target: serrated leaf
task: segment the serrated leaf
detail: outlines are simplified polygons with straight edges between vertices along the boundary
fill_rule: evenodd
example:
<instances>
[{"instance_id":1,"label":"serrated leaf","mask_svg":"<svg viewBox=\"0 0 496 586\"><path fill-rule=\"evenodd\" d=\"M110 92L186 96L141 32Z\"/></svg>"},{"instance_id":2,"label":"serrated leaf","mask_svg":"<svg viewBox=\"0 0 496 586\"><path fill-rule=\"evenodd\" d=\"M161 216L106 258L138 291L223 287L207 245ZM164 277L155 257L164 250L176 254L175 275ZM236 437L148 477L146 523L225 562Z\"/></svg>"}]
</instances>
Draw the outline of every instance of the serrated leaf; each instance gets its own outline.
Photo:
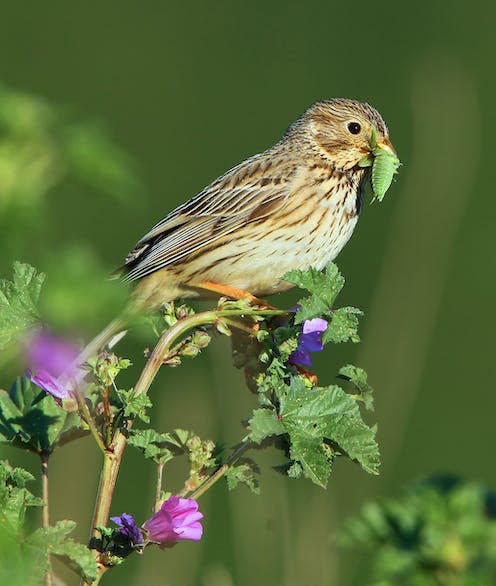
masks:
<instances>
[{"instance_id":1,"label":"serrated leaf","mask_svg":"<svg viewBox=\"0 0 496 586\"><path fill-rule=\"evenodd\" d=\"M291 436L291 445L290 454L292 459L300 464L306 477L319 486L325 489L331 470L331 462L328 458L324 450L322 438L316 437L309 433L294 434L294 432Z\"/></svg>"},{"instance_id":2,"label":"serrated leaf","mask_svg":"<svg viewBox=\"0 0 496 586\"><path fill-rule=\"evenodd\" d=\"M350 340L357 344L360 340L358 333L358 316L364 315L362 311L353 307L344 307L333 311L327 328L322 335L322 342L325 344L329 342L336 343L342 343Z\"/></svg>"},{"instance_id":3,"label":"serrated leaf","mask_svg":"<svg viewBox=\"0 0 496 586\"><path fill-rule=\"evenodd\" d=\"M258 409L253 411L253 415L249 422L250 435L249 436L252 441L259 443L267 437L280 434L285 433L285 429L280 421L278 420L277 415L272 409Z\"/></svg>"},{"instance_id":4,"label":"serrated leaf","mask_svg":"<svg viewBox=\"0 0 496 586\"><path fill-rule=\"evenodd\" d=\"M31 493L24 485L35 478L24 469L11 466L7 461L0 461L0 532L5 531L11 534L18 535L22 530L26 511L28 507L35 507L43 505L43 501Z\"/></svg>"},{"instance_id":5,"label":"serrated leaf","mask_svg":"<svg viewBox=\"0 0 496 586\"><path fill-rule=\"evenodd\" d=\"M259 472L258 466L251 460L246 458L241 460L234 466L229 467L226 473L226 479L229 490L236 488L239 484L243 484L249 488L252 493L259 494L260 492L259 482L257 476Z\"/></svg>"},{"instance_id":6,"label":"serrated leaf","mask_svg":"<svg viewBox=\"0 0 496 586\"><path fill-rule=\"evenodd\" d=\"M49 559L48 555L54 555L63 558L76 572L81 573L86 581L90 583L96 579L97 575L97 564L89 549L85 545L78 543L67 537L70 532L72 532L76 525L73 521L65 520L59 522L54 526L38 529L30 535L27 541L28 545L39 550L40 555L44 558L45 568L50 569Z\"/></svg>"},{"instance_id":7,"label":"serrated leaf","mask_svg":"<svg viewBox=\"0 0 496 586\"><path fill-rule=\"evenodd\" d=\"M9 392L0 389L0 442L7 442L17 447L30 450L37 453L50 452L57 446L88 433L77 413L69 413L57 405L53 398L41 390L24 377L19 377L12 386Z\"/></svg>"},{"instance_id":8,"label":"serrated leaf","mask_svg":"<svg viewBox=\"0 0 496 586\"><path fill-rule=\"evenodd\" d=\"M375 429L369 427L363 422L357 402L338 386L307 388L301 379L293 379L287 393L281 397L279 413L282 425L289 436L292 448L296 447L295 455L304 454L304 460L297 459L301 464L306 475L319 484L325 485L330 469L330 461L325 469L324 458L329 458L324 447L324 440L331 441L352 459L357 461L368 473L378 474L379 452L375 437Z\"/></svg>"},{"instance_id":9,"label":"serrated leaf","mask_svg":"<svg viewBox=\"0 0 496 586\"><path fill-rule=\"evenodd\" d=\"M39 316L37 304L45 276L42 272L38 274L31 265L15 261L13 265L13 281L0 280L0 350L4 348L15 338L39 321Z\"/></svg>"},{"instance_id":10,"label":"serrated leaf","mask_svg":"<svg viewBox=\"0 0 496 586\"><path fill-rule=\"evenodd\" d=\"M165 463L173 458L175 454L172 448L181 449L181 444L170 434L160 433L152 429L144 430L133 430L130 435L128 442L131 445L141 450L146 459L151 459L157 463Z\"/></svg>"},{"instance_id":11,"label":"serrated leaf","mask_svg":"<svg viewBox=\"0 0 496 586\"><path fill-rule=\"evenodd\" d=\"M134 417L138 418L148 424L150 420L148 415L146 414L146 410L152 407L152 403L148 395L143 393L137 395L132 388L131 390L119 390L118 393L119 397L124 404L124 417Z\"/></svg>"},{"instance_id":12,"label":"serrated leaf","mask_svg":"<svg viewBox=\"0 0 496 586\"><path fill-rule=\"evenodd\" d=\"M363 401L366 409L373 411L374 409L373 388L367 383L367 373L361 368L351 365L346 365L339 370L338 377L351 382L359 392L360 394L353 398Z\"/></svg>"},{"instance_id":13,"label":"serrated leaf","mask_svg":"<svg viewBox=\"0 0 496 586\"><path fill-rule=\"evenodd\" d=\"M295 323L301 323L305 320L320 316L332 307L337 296L344 285L344 278L340 273L337 267L334 263L329 263L323 272L311 268L307 271L295 270L286 273L283 277L284 280L294 284L303 289L309 291L312 295L299 301L300 308L295 317Z\"/></svg>"}]
</instances>

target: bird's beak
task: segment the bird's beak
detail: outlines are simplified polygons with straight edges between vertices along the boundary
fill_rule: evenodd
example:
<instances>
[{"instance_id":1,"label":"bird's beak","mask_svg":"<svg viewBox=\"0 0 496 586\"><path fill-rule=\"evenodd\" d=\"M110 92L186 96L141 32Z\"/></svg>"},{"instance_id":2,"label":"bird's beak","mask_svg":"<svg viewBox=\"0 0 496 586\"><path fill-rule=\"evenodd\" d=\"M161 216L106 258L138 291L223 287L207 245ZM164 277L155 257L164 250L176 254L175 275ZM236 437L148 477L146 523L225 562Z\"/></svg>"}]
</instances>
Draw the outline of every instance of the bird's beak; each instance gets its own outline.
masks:
<instances>
[{"instance_id":1,"label":"bird's beak","mask_svg":"<svg viewBox=\"0 0 496 586\"><path fill-rule=\"evenodd\" d=\"M384 137L382 140L377 142L377 144L376 148L378 148L382 150L387 152L387 153L396 157L397 157L396 151L390 141L389 137Z\"/></svg>"},{"instance_id":2,"label":"bird's beak","mask_svg":"<svg viewBox=\"0 0 496 586\"><path fill-rule=\"evenodd\" d=\"M375 130L373 130L369 146L369 150L367 155L358 162L358 166L364 168L373 166L375 157L377 156L379 152L386 153L391 156L397 161L399 166L399 160L397 156L396 152L389 139L389 137L385 136L379 141L376 140L376 134Z\"/></svg>"}]
</instances>

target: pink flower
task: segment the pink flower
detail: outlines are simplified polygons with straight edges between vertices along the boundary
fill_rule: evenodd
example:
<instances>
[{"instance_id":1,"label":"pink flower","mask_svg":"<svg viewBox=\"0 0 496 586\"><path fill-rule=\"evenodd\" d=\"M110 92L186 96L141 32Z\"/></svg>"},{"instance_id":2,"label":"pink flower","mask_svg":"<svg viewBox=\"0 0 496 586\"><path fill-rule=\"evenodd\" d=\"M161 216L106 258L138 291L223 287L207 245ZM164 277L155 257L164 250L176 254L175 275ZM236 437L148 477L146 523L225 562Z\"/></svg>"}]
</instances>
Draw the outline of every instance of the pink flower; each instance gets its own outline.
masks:
<instances>
[{"instance_id":1,"label":"pink flower","mask_svg":"<svg viewBox=\"0 0 496 586\"><path fill-rule=\"evenodd\" d=\"M302 332L299 337L297 349L289 356L288 362L291 364L298 365L311 366L312 360L310 352L321 352L324 347L321 340L321 334L328 328L328 322L322 318L315 318L310 320L306 320L303 325Z\"/></svg>"},{"instance_id":2,"label":"pink flower","mask_svg":"<svg viewBox=\"0 0 496 586\"><path fill-rule=\"evenodd\" d=\"M162 503L160 510L144 523L143 527L147 532L149 540L164 546L170 546L181 540L189 540L198 541L202 538L203 529L200 521L204 515L198 511L198 503L193 499L184 499L176 496L172 496Z\"/></svg>"},{"instance_id":3,"label":"pink flower","mask_svg":"<svg viewBox=\"0 0 496 586\"><path fill-rule=\"evenodd\" d=\"M42 331L34 334L27 343L26 350L26 358L28 365L26 376L35 384L51 395L59 402L72 396L72 390L79 385L86 373L77 367L76 359L79 351L75 345L46 331Z\"/></svg>"}]
</instances>

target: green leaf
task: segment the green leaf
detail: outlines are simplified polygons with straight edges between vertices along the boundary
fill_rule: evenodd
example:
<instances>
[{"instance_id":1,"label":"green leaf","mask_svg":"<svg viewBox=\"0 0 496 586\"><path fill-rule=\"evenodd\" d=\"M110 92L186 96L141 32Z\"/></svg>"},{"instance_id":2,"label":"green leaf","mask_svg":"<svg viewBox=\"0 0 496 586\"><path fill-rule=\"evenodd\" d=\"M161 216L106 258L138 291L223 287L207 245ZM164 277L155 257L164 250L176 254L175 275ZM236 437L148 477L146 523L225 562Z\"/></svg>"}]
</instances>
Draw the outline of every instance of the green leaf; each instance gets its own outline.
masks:
<instances>
[{"instance_id":1,"label":"green leaf","mask_svg":"<svg viewBox=\"0 0 496 586\"><path fill-rule=\"evenodd\" d=\"M118 390L118 396L124 404L124 416L128 418L138 418L148 424L150 420L146 412L147 409L152 407L152 403L147 394L136 394L133 389L129 390Z\"/></svg>"},{"instance_id":2,"label":"green leaf","mask_svg":"<svg viewBox=\"0 0 496 586\"><path fill-rule=\"evenodd\" d=\"M235 466L230 466L227 471L225 476L226 476L227 483L229 490L236 488L239 484L243 484L249 488L252 493L259 494L260 490L258 478L255 476L259 474L259 467L250 459L245 458L238 461Z\"/></svg>"},{"instance_id":3,"label":"green leaf","mask_svg":"<svg viewBox=\"0 0 496 586\"><path fill-rule=\"evenodd\" d=\"M76 525L73 521L65 520L58 522L54 527L41 528L32 533L27 540L28 545L38 550L40 555L44 558L44 562L46 569L50 569L49 559L48 555L54 555L63 559L78 573L82 575L87 582L91 583L97 578L97 564L89 549L85 545L78 543L67 537L70 532L72 532Z\"/></svg>"},{"instance_id":4,"label":"green leaf","mask_svg":"<svg viewBox=\"0 0 496 586\"><path fill-rule=\"evenodd\" d=\"M45 276L42 272L38 274L34 268L27 264L15 261L13 267L13 281L0 280L0 350L4 348L24 331L39 321L39 316L37 304Z\"/></svg>"},{"instance_id":5,"label":"green leaf","mask_svg":"<svg viewBox=\"0 0 496 586\"><path fill-rule=\"evenodd\" d=\"M139 448L147 459L151 459L157 463L165 463L173 458L181 449L181 443L170 434L164 433L160 433L152 429L144 430L131 430L128 443L134 447Z\"/></svg>"},{"instance_id":6,"label":"green leaf","mask_svg":"<svg viewBox=\"0 0 496 586\"><path fill-rule=\"evenodd\" d=\"M354 398L363 402L366 409L373 411L374 409L373 388L367 383L367 373L361 368L351 365L346 365L339 370L338 377L351 382L359 392L359 395L353 395Z\"/></svg>"},{"instance_id":7,"label":"green leaf","mask_svg":"<svg viewBox=\"0 0 496 586\"><path fill-rule=\"evenodd\" d=\"M279 414L282 424L290 439L292 455L302 465L305 475L324 487L330 471L330 461L334 454L325 450L324 441L329 440L353 460L357 461L368 473L378 474L379 452L375 437L375 429L369 427L363 422L357 402L337 386L323 387L308 389L301 379L294 379L287 393L281 397ZM327 466L323 463L327 458Z\"/></svg>"},{"instance_id":8,"label":"green leaf","mask_svg":"<svg viewBox=\"0 0 496 586\"><path fill-rule=\"evenodd\" d=\"M327 329L322 335L322 342L325 344L329 342L336 343L346 342L350 340L355 343L359 343L360 339L358 335L358 316L364 315L362 311L353 307L344 307L333 311Z\"/></svg>"},{"instance_id":9,"label":"green leaf","mask_svg":"<svg viewBox=\"0 0 496 586\"><path fill-rule=\"evenodd\" d=\"M0 461L0 533L4 531L10 534L17 535L22 533L25 515L28 507L43 506L43 501L32 494L29 490L25 488L26 483L35 479L32 475L24 469L11 466L7 461Z\"/></svg>"},{"instance_id":10,"label":"green leaf","mask_svg":"<svg viewBox=\"0 0 496 586\"><path fill-rule=\"evenodd\" d=\"M278 420L277 415L272 409L258 409L253 411L253 415L249 422L250 436L249 436L252 441L259 443L266 438L275 435L279 435L285 432L285 429L281 422Z\"/></svg>"},{"instance_id":11,"label":"green leaf","mask_svg":"<svg viewBox=\"0 0 496 586\"><path fill-rule=\"evenodd\" d=\"M301 432L303 433L294 433L290 434L291 442L290 454L292 459L300 464L304 474L308 478L317 485L325 489L331 470L331 461L326 454L323 443L322 438L315 437L310 433Z\"/></svg>"},{"instance_id":12,"label":"green leaf","mask_svg":"<svg viewBox=\"0 0 496 586\"><path fill-rule=\"evenodd\" d=\"M344 285L344 278L340 273L337 267L334 263L330 263L323 272L311 268L307 271L295 270L289 272L284 275L283 279L311 293L311 296L298 301L300 308L295 317L295 323L300 323L308 319L320 316L325 313L332 307L337 296Z\"/></svg>"},{"instance_id":13,"label":"green leaf","mask_svg":"<svg viewBox=\"0 0 496 586\"><path fill-rule=\"evenodd\" d=\"M7 442L17 447L30 450L37 453L50 452L57 446L87 434L88 432L78 414L73 412L69 412L58 406L52 397L41 390L24 377L18 377L9 392L0 389L0 442Z\"/></svg>"}]
</instances>

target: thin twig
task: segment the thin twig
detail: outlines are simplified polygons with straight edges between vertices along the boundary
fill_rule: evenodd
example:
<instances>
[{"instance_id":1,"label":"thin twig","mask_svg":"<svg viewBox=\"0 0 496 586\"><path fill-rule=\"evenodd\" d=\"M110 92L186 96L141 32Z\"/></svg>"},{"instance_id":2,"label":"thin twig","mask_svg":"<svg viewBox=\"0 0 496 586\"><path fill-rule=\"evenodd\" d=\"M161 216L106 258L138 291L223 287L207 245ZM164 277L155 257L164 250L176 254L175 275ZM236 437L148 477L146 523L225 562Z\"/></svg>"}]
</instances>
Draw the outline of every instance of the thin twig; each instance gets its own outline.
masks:
<instances>
[{"instance_id":1,"label":"thin twig","mask_svg":"<svg viewBox=\"0 0 496 586\"><path fill-rule=\"evenodd\" d=\"M48 467L50 452L46 451L42 451L40 454L41 466L42 494L43 503L42 514L42 526L45 530L50 526L49 507L49 484ZM45 571L45 586L52 586L52 574L50 570Z\"/></svg>"},{"instance_id":2,"label":"thin twig","mask_svg":"<svg viewBox=\"0 0 496 586\"><path fill-rule=\"evenodd\" d=\"M219 479L223 477L230 467L238 460L241 455L253 445L253 442L245 439L233 452L226 462L218 468L196 489L190 494L189 498L197 499L216 483Z\"/></svg>"},{"instance_id":3,"label":"thin twig","mask_svg":"<svg viewBox=\"0 0 496 586\"><path fill-rule=\"evenodd\" d=\"M286 314L286 311L273 309L245 308L246 309L214 310L191 315L177 322L163 333L147 361L134 388L135 396L147 393L166 356L177 339L189 330L203 325L212 324L218 319L224 317L241 317L256 316L267 317ZM129 419L123 431L117 429L111 446L104 450L104 460L96 500L91 533L92 537L98 537L97 527L107 525L115 485L127 441L127 436L133 422ZM217 481L226 471L230 464L229 461L214 474L215 478L207 480L194 494L201 494ZM99 563L99 574L98 581L107 568ZM94 549L94 555L98 559L99 551ZM83 580L82 586L87 586Z\"/></svg>"},{"instance_id":4,"label":"thin twig","mask_svg":"<svg viewBox=\"0 0 496 586\"><path fill-rule=\"evenodd\" d=\"M158 462L157 465L157 476L156 489L155 500L154 511L156 512L160 509L161 501L162 490L163 480L163 476L164 462Z\"/></svg>"}]
</instances>

